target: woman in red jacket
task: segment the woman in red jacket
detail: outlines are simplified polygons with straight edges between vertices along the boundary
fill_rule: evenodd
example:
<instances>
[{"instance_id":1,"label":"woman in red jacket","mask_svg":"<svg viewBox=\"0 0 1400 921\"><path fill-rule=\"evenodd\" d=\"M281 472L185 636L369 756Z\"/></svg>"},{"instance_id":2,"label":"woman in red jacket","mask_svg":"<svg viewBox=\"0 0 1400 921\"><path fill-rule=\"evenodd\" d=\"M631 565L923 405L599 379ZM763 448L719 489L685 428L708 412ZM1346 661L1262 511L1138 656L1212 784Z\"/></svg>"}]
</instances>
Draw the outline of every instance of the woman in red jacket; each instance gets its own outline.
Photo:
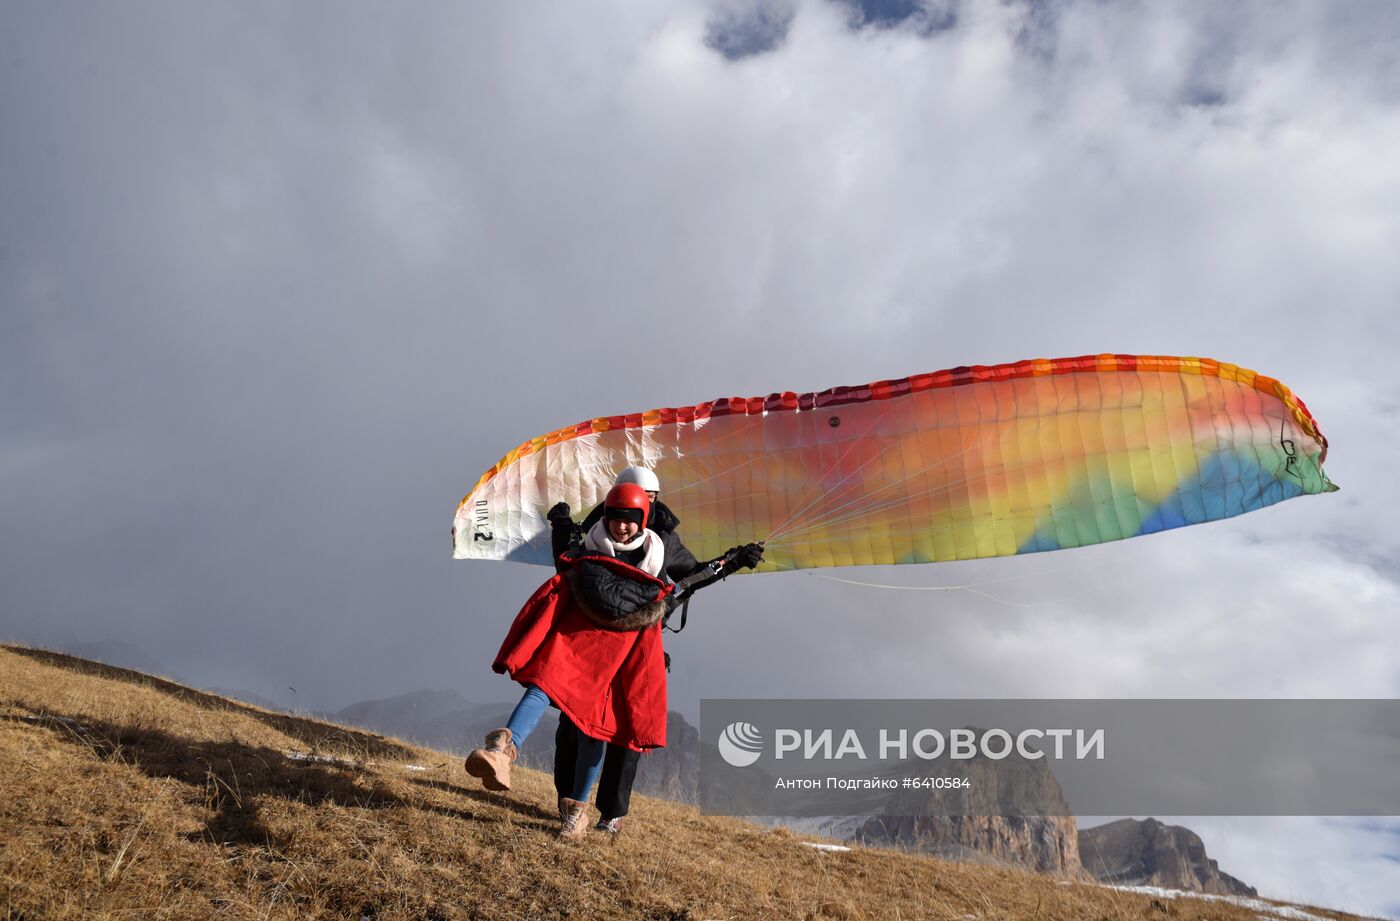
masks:
<instances>
[{"instance_id":1,"label":"woman in red jacket","mask_svg":"<svg viewBox=\"0 0 1400 921\"><path fill-rule=\"evenodd\" d=\"M532 595L515 619L492 667L497 672L507 672L527 689L506 726L487 734L484 747L474 750L465 761L468 773L481 778L487 789L508 791L510 763L549 705L557 707L579 730L572 795L561 799L562 837L576 837L586 832L585 805L601 768L607 742L639 752L664 746L667 708L665 668L660 631L674 587L665 577L665 545L660 536L646 527L651 502L642 487L631 483L614 486L606 498L603 518L585 534L583 547L560 556L560 572Z\"/></svg>"},{"instance_id":2,"label":"woman in red jacket","mask_svg":"<svg viewBox=\"0 0 1400 921\"><path fill-rule=\"evenodd\" d=\"M677 532L680 520L660 498L661 482L651 469L639 466L629 466L618 473L615 484L636 483L646 491L651 504L646 526L662 538L665 548L665 575L677 584L671 600L683 600L695 591L742 568L752 568L762 561L763 547L759 542L738 546L713 560L701 563L685 545ZM642 754L637 751L611 744L607 748L597 786L595 804L601 814L596 830L618 833L630 806L630 798ZM573 787L577 741L580 734L566 716L560 719L555 738L555 785L559 799L568 798ZM549 511L552 547L556 560L602 518L605 506L601 503L586 516L580 526L573 524L567 504L560 503ZM680 632L685 622L684 614L673 632Z\"/></svg>"}]
</instances>

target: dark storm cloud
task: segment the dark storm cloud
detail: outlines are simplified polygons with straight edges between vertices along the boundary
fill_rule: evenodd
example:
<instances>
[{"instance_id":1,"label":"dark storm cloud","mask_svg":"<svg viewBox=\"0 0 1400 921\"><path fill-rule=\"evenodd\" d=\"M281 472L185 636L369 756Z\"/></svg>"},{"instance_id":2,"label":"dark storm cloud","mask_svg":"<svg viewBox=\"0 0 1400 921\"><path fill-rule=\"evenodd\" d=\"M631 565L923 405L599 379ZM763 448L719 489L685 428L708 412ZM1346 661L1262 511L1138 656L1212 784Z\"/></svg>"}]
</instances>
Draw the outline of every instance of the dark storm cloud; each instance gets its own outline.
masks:
<instances>
[{"instance_id":1,"label":"dark storm cloud","mask_svg":"<svg viewBox=\"0 0 1400 921\"><path fill-rule=\"evenodd\" d=\"M780 46L787 34L796 11L795 5L779 0L762 0L758 2L734 6L719 6L706 23L705 43L729 60L734 61L772 50Z\"/></svg>"},{"instance_id":2,"label":"dark storm cloud","mask_svg":"<svg viewBox=\"0 0 1400 921\"><path fill-rule=\"evenodd\" d=\"M849 8L852 26L856 28L866 27L887 28L898 26L912 26L917 33L929 34L953 29L958 23L957 2L922 2L918 0L832 0Z\"/></svg>"}]
</instances>

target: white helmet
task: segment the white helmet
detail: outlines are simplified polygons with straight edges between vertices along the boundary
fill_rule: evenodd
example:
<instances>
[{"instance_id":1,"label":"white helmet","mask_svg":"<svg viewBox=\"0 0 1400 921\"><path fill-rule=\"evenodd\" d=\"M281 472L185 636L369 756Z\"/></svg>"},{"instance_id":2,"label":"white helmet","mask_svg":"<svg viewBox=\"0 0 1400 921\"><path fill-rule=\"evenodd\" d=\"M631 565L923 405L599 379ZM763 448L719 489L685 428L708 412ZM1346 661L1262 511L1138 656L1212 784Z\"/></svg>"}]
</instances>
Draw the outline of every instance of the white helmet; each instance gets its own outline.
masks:
<instances>
[{"instance_id":1,"label":"white helmet","mask_svg":"<svg viewBox=\"0 0 1400 921\"><path fill-rule=\"evenodd\" d=\"M639 485L644 491L660 493L660 482L654 472L644 466L629 466L621 471L616 477L615 484L633 483Z\"/></svg>"}]
</instances>

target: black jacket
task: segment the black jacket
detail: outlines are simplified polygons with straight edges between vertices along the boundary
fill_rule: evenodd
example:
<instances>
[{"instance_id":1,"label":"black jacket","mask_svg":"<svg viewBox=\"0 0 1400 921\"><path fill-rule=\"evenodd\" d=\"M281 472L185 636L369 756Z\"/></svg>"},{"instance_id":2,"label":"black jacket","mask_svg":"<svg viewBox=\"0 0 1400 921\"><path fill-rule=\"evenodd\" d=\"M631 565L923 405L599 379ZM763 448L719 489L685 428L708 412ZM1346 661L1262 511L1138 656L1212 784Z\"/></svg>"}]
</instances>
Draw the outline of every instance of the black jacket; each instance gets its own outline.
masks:
<instances>
[{"instance_id":1,"label":"black jacket","mask_svg":"<svg viewBox=\"0 0 1400 921\"><path fill-rule=\"evenodd\" d=\"M665 597L668 587L630 564L625 564L615 558L573 550L558 559L573 593L573 600L590 620L608 630L634 630L643 629L663 619L669 609Z\"/></svg>"}]
</instances>

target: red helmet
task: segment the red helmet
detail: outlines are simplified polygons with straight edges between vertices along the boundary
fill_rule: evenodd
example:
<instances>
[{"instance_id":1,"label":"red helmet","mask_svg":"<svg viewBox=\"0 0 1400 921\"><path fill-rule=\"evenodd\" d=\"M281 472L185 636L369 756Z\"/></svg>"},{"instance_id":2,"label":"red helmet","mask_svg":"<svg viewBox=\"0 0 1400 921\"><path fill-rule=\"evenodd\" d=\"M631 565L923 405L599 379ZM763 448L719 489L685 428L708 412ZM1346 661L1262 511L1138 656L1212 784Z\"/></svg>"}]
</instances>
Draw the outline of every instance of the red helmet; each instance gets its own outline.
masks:
<instances>
[{"instance_id":1,"label":"red helmet","mask_svg":"<svg viewBox=\"0 0 1400 921\"><path fill-rule=\"evenodd\" d=\"M640 485L633 483L621 483L612 487L605 499L604 506L605 510L604 515L605 519L616 519L632 521L644 528L649 517L651 503L646 492Z\"/></svg>"}]
</instances>

